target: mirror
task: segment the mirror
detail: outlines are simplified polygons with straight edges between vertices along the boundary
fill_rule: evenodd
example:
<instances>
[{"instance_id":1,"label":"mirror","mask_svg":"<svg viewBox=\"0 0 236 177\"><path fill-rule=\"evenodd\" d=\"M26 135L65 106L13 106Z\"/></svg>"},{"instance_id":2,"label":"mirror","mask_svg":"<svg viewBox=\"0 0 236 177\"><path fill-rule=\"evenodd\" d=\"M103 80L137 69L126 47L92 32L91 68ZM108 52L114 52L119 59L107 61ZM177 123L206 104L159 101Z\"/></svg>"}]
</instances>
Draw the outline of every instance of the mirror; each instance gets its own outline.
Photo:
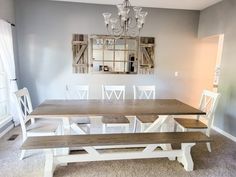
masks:
<instances>
[{"instance_id":1,"label":"mirror","mask_svg":"<svg viewBox=\"0 0 236 177\"><path fill-rule=\"evenodd\" d=\"M72 40L73 62L73 73L99 73L122 74L153 74L154 72L155 42L155 38L151 37L136 37L138 38L130 37L122 37L117 39L112 36L104 35L91 35L91 36L83 34L74 34Z\"/></svg>"},{"instance_id":2,"label":"mirror","mask_svg":"<svg viewBox=\"0 0 236 177\"><path fill-rule=\"evenodd\" d=\"M129 37L116 39L111 36L97 35L96 36L92 36L91 41L92 51L91 49L92 67L92 72L107 73L118 73L133 74L137 74L138 68L137 69L138 55L138 39Z\"/></svg>"}]
</instances>

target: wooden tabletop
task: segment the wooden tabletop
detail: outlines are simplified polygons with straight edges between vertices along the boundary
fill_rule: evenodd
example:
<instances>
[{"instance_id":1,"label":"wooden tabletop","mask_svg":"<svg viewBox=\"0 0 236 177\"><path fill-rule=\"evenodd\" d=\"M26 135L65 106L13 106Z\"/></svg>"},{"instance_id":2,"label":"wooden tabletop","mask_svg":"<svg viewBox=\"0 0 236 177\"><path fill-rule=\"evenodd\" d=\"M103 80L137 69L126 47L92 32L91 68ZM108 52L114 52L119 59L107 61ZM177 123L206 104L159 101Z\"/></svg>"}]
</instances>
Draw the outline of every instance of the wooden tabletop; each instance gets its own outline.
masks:
<instances>
[{"instance_id":1,"label":"wooden tabletop","mask_svg":"<svg viewBox=\"0 0 236 177\"><path fill-rule=\"evenodd\" d=\"M29 116L37 118L38 117L71 117L84 115L89 116L94 116L117 115L124 115L128 116L141 115L196 115L205 114L205 113L182 102L175 99L157 99L153 100L124 100L120 101L114 100L46 100L35 109Z\"/></svg>"},{"instance_id":2,"label":"wooden tabletop","mask_svg":"<svg viewBox=\"0 0 236 177\"><path fill-rule=\"evenodd\" d=\"M183 143L201 143L213 141L204 134L200 132L167 132L165 133L145 133L123 134L102 134L80 135L49 136L39 137L28 137L26 141L22 145L21 149L37 149L58 148L84 147L91 146L98 146L121 145L150 144Z\"/></svg>"}]
</instances>

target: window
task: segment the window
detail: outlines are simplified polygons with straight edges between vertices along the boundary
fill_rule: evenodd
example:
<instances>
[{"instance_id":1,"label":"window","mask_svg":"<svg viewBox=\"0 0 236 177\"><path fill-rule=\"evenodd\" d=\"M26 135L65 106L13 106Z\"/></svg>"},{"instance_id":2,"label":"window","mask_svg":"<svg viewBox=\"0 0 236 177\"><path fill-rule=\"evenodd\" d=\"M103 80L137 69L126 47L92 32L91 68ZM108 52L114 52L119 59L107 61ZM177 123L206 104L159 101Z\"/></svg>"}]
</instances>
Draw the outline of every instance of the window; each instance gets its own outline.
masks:
<instances>
[{"instance_id":1,"label":"window","mask_svg":"<svg viewBox=\"0 0 236 177\"><path fill-rule=\"evenodd\" d=\"M0 61L0 125L1 123L2 122L9 117L9 113L8 109L9 105L9 97L7 80L6 73L4 71L3 66L1 60Z\"/></svg>"}]
</instances>

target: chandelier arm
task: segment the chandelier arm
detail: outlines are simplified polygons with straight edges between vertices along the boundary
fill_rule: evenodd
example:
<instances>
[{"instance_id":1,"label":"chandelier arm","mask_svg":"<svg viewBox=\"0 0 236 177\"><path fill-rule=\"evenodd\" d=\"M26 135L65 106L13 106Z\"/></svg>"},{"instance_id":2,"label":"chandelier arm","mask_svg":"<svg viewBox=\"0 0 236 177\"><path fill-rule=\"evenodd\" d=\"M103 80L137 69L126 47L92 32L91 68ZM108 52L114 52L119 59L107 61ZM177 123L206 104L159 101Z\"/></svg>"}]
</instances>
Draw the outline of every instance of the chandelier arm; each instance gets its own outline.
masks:
<instances>
[{"instance_id":1,"label":"chandelier arm","mask_svg":"<svg viewBox=\"0 0 236 177\"><path fill-rule=\"evenodd\" d=\"M132 17L131 13L130 15L129 12L132 7L132 6L129 0L124 0L122 4L124 5L119 4L121 5L118 6L117 4L119 11L118 18L114 18L112 22L112 25L106 23L107 25L107 32L113 35L115 39L121 38L122 36L126 36L131 35L132 37L139 36L140 34L141 29L143 28L144 20L139 22L135 14L136 14L138 9L141 10L140 8L133 9L134 13ZM143 17L144 19L147 14L147 11L145 15L144 12L142 13L144 17ZM124 14L123 14L124 12L126 13ZM124 11L122 11L123 9ZM121 11L122 13L120 13Z\"/></svg>"},{"instance_id":2,"label":"chandelier arm","mask_svg":"<svg viewBox=\"0 0 236 177\"><path fill-rule=\"evenodd\" d=\"M124 32L124 28L116 29L112 30L111 28L107 27L107 29L108 33L113 35L116 39L121 37Z\"/></svg>"}]
</instances>

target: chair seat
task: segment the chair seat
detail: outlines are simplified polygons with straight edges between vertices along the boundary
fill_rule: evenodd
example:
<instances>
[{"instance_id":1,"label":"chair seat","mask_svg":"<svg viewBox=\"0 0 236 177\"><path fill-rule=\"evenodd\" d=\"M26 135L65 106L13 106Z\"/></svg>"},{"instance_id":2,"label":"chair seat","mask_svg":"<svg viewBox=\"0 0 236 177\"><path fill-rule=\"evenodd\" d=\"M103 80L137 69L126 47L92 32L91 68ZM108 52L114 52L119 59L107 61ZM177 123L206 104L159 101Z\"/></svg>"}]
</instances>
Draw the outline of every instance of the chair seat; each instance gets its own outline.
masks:
<instances>
[{"instance_id":1,"label":"chair seat","mask_svg":"<svg viewBox=\"0 0 236 177\"><path fill-rule=\"evenodd\" d=\"M207 129L207 125L206 125L200 121L195 119L189 119L179 118L175 118L175 121L183 127L185 128L194 129Z\"/></svg>"},{"instance_id":2,"label":"chair seat","mask_svg":"<svg viewBox=\"0 0 236 177\"><path fill-rule=\"evenodd\" d=\"M155 122L158 118L158 115L140 115L136 116L138 120L142 123L151 123Z\"/></svg>"},{"instance_id":3,"label":"chair seat","mask_svg":"<svg viewBox=\"0 0 236 177\"><path fill-rule=\"evenodd\" d=\"M128 119L124 116L103 116L102 119L102 123L107 124L128 124L130 123Z\"/></svg>"},{"instance_id":4,"label":"chair seat","mask_svg":"<svg viewBox=\"0 0 236 177\"><path fill-rule=\"evenodd\" d=\"M59 125L58 121L52 122L53 121L41 120L37 120L36 118L36 122L33 124L28 125L26 128L27 133L35 133L50 134L55 133Z\"/></svg>"},{"instance_id":5,"label":"chair seat","mask_svg":"<svg viewBox=\"0 0 236 177\"><path fill-rule=\"evenodd\" d=\"M80 124L91 124L91 122L89 118L87 117L71 117L70 119L71 123Z\"/></svg>"}]
</instances>

